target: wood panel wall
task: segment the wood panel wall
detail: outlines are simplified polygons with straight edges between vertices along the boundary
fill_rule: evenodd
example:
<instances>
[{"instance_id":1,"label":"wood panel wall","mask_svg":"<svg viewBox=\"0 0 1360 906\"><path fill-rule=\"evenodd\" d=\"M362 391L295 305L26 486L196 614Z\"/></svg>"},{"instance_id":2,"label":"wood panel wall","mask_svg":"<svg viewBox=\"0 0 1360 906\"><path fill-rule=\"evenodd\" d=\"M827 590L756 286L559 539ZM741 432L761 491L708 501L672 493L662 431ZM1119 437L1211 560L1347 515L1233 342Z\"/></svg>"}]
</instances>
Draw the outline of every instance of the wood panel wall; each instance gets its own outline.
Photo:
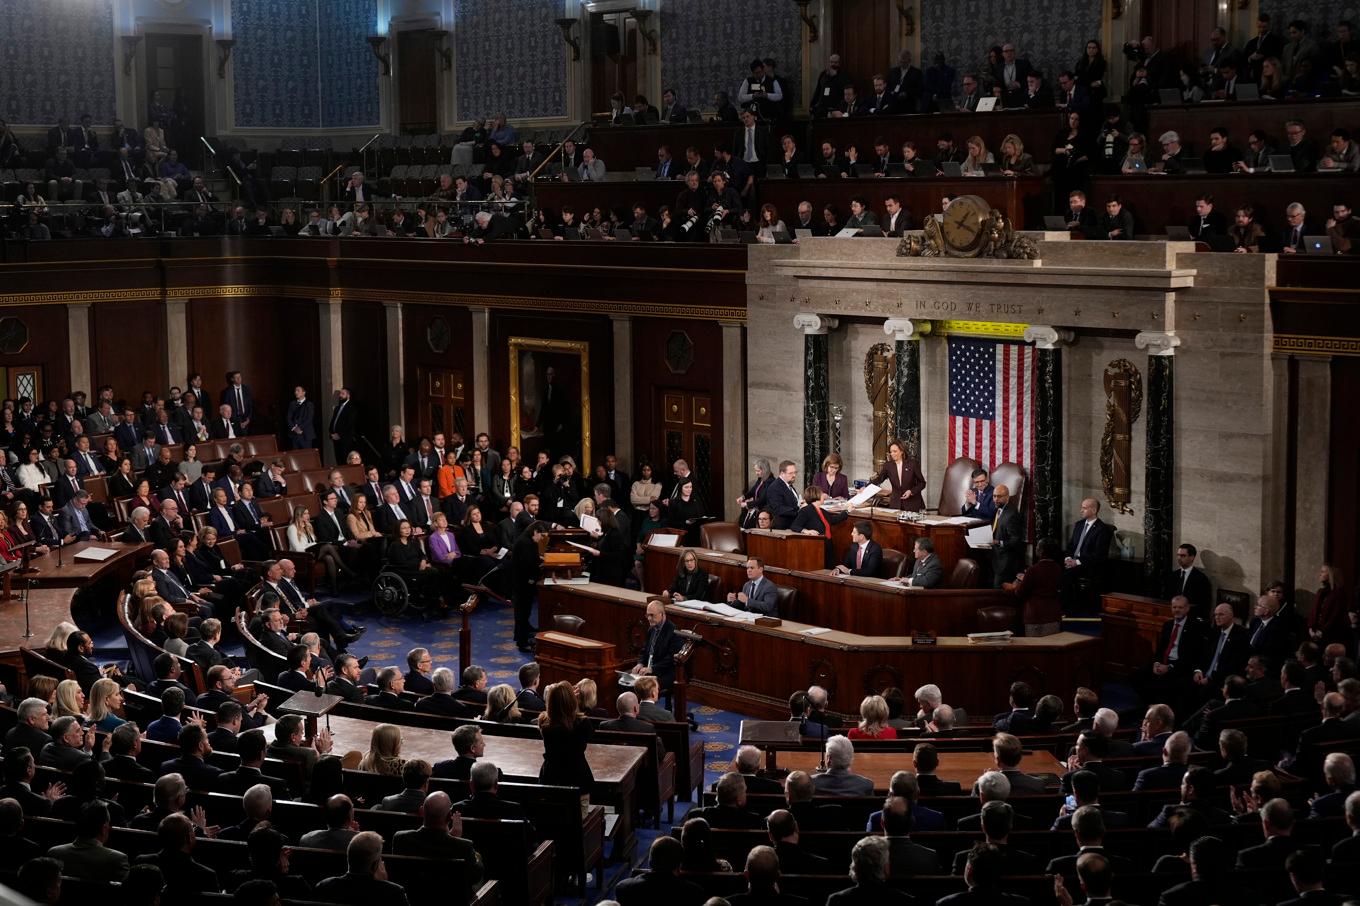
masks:
<instances>
[{"instance_id":1,"label":"wood panel wall","mask_svg":"<svg viewBox=\"0 0 1360 906\"><path fill-rule=\"evenodd\" d=\"M165 307L159 300L91 306L90 342L92 358L91 367L92 387L86 389L92 399L96 387L105 384L112 385L119 396L136 399L145 389L164 396L172 383L183 387L186 375L167 375Z\"/></svg>"},{"instance_id":2,"label":"wood panel wall","mask_svg":"<svg viewBox=\"0 0 1360 906\"><path fill-rule=\"evenodd\" d=\"M6 310L2 314L17 316L27 325L30 339L27 346L16 355L0 355L0 367L42 365L45 395L58 398L71 390L71 379L67 308L63 305L48 305Z\"/></svg>"},{"instance_id":3,"label":"wood panel wall","mask_svg":"<svg viewBox=\"0 0 1360 906\"><path fill-rule=\"evenodd\" d=\"M358 434L366 438L381 451L391 423L398 421L389 411L387 385L398 377L388 368L386 318L383 304L376 302L347 302L342 305L343 331L343 371L346 383L358 404L356 426ZM360 441L360 447L366 458L372 454Z\"/></svg>"},{"instance_id":4,"label":"wood panel wall","mask_svg":"<svg viewBox=\"0 0 1360 906\"><path fill-rule=\"evenodd\" d=\"M413 424L419 424L418 407L425 398L424 390L417 385L416 374L420 367L459 370L463 376L467 426L472 432L465 437L470 442L478 431L490 429L477 425L473 408L475 376L472 364L472 322L470 310L463 306L407 304L403 306L403 331L402 342L406 373L405 406L408 420ZM448 349L442 354L432 352L427 337L427 331L434 317L443 317L449 324L452 334ZM503 451L508 442L508 434L504 436L493 435L492 447Z\"/></svg>"}]
</instances>

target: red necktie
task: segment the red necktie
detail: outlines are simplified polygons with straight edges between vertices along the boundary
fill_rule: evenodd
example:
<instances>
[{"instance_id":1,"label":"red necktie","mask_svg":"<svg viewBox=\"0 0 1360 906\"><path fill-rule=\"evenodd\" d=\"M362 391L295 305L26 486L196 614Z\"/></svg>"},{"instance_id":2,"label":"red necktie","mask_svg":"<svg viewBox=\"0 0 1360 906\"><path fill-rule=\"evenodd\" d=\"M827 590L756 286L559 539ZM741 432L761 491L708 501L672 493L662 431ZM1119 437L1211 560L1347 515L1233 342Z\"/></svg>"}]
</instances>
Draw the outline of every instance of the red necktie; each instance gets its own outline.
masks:
<instances>
[{"instance_id":1,"label":"red necktie","mask_svg":"<svg viewBox=\"0 0 1360 906\"><path fill-rule=\"evenodd\" d=\"M1172 651L1175 647L1181 627L1179 621L1173 623L1173 629L1162 659L1162 663L1170 663L1170 656Z\"/></svg>"}]
</instances>

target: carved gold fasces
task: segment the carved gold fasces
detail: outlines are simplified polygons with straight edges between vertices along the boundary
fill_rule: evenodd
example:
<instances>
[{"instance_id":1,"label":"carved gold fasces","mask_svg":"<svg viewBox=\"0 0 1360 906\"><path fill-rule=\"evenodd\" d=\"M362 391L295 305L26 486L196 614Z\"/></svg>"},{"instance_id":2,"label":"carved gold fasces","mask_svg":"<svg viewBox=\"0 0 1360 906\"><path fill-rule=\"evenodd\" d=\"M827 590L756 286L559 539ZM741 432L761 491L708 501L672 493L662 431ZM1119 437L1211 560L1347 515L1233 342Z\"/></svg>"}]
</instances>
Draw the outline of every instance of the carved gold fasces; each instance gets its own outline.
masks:
<instances>
[{"instance_id":1,"label":"carved gold fasces","mask_svg":"<svg viewBox=\"0 0 1360 906\"><path fill-rule=\"evenodd\" d=\"M1132 426L1141 413L1143 397L1143 381L1141 373L1135 365L1126 359L1119 359L1109 363L1104 370L1103 383L1106 399L1106 420L1101 442L1100 465L1102 483L1108 503L1118 512L1127 514L1134 512L1130 506L1132 465L1131 460Z\"/></svg>"},{"instance_id":2,"label":"carved gold fasces","mask_svg":"<svg viewBox=\"0 0 1360 906\"><path fill-rule=\"evenodd\" d=\"M866 395L871 405L873 415L872 446L873 467L875 472L880 469L887 457L887 445L896 435L894 396L896 364L893 346L889 343L877 343L866 352L863 367Z\"/></svg>"}]
</instances>

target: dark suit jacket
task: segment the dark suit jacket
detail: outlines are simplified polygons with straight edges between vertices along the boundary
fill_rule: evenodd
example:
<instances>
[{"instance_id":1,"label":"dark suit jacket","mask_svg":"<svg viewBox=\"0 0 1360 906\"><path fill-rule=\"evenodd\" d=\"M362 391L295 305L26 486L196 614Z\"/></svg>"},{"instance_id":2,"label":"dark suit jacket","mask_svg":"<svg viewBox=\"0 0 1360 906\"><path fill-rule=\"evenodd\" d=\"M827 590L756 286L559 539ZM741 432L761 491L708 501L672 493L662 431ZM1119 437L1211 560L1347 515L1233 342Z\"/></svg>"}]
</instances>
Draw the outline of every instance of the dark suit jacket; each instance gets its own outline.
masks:
<instances>
[{"instance_id":1,"label":"dark suit jacket","mask_svg":"<svg viewBox=\"0 0 1360 906\"><path fill-rule=\"evenodd\" d=\"M1084 520L1079 520L1074 524L1066 549L1066 556L1081 560L1083 566L1090 568L1098 566L1108 558L1109 546L1114 534L1112 526L1097 518L1081 543L1081 551L1076 550L1082 534Z\"/></svg>"},{"instance_id":2,"label":"dark suit jacket","mask_svg":"<svg viewBox=\"0 0 1360 906\"><path fill-rule=\"evenodd\" d=\"M925 503L921 496L926 484L926 480L920 469L919 463L913 459L904 459L900 478L896 465L890 460L885 462L880 472L870 479L871 483L880 484L885 480L889 481L890 489L888 506L895 508L916 511L924 508ZM912 496L906 501L902 501L902 494L908 490L912 491Z\"/></svg>"},{"instance_id":3,"label":"dark suit jacket","mask_svg":"<svg viewBox=\"0 0 1360 906\"><path fill-rule=\"evenodd\" d=\"M799 499L795 491L788 486L783 480L775 479L768 484L765 491L767 507L770 511L772 516L772 527L776 529L788 529L799 510Z\"/></svg>"},{"instance_id":4,"label":"dark suit jacket","mask_svg":"<svg viewBox=\"0 0 1360 906\"><path fill-rule=\"evenodd\" d=\"M865 546L861 565L857 567L856 562L860 546L851 544L841 564L851 570L851 575L865 577L877 577L882 566L882 548L877 542L870 539Z\"/></svg>"},{"instance_id":5,"label":"dark suit jacket","mask_svg":"<svg viewBox=\"0 0 1360 906\"><path fill-rule=\"evenodd\" d=\"M649 627L640 660L645 666L650 659L650 668L663 689L671 687L675 680L675 666L674 657L680 650L684 643L675 633L675 625L667 619L658 627L654 629Z\"/></svg>"},{"instance_id":6,"label":"dark suit jacket","mask_svg":"<svg viewBox=\"0 0 1360 906\"><path fill-rule=\"evenodd\" d=\"M1203 663L1203 653L1206 646L1206 635L1204 623L1189 614L1185 619L1177 644L1177 659L1171 665L1179 676L1187 677ZM1153 657L1159 662L1163 662L1170 642L1175 620L1166 620L1162 627Z\"/></svg>"},{"instance_id":7,"label":"dark suit jacket","mask_svg":"<svg viewBox=\"0 0 1360 906\"><path fill-rule=\"evenodd\" d=\"M1184 595L1190 600L1192 616L1208 621L1212 607L1212 587L1206 573L1198 567L1193 567L1188 580L1182 581L1182 573L1180 569L1172 570L1167 574L1164 585L1164 594L1168 599L1177 595Z\"/></svg>"},{"instance_id":8,"label":"dark suit jacket","mask_svg":"<svg viewBox=\"0 0 1360 906\"><path fill-rule=\"evenodd\" d=\"M240 766L234 771L223 773L218 777L215 789L221 792L242 795L251 787L258 784L264 784L270 787L272 793L276 799L284 799L288 797L287 784L282 780L262 773L258 767Z\"/></svg>"},{"instance_id":9,"label":"dark suit jacket","mask_svg":"<svg viewBox=\"0 0 1360 906\"><path fill-rule=\"evenodd\" d=\"M1258 618L1254 618L1248 626L1248 643L1252 654L1259 655L1266 660L1268 667L1276 673L1281 663L1291 653L1293 640L1290 625L1278 615L1263 626Z\"/></svg>"},{"instance_id":10,"label":"dark suit jacket","mask_svg":"<svg viewBox=\"0 0 1360 906\"><path fill-rule=\"evenodd\" d=\"M1024 566L1026 535L1024 520L1017 506L1009 503L1000 509L995 518L995 528L993 532L994 547L992 553L994 579L998 582L1012 581Z\"/></svg>"},{"instance_id":11,"label":"dark suit jacket","mask_svg":"<svg viewBox=\"0 0 1360 906\"><path fill-rule=\"evenodd\" d=\"M1144 790L1178 789L1188 766L1181 764L1164 764L1154 767L1145 769L1139 772L1133 788L1135 791Z\"/></svg>"},{"instance_id":12,"label":"dark suit jacket","mask_svg":"<svg viewBox=\"0 0 1360 906\"><path fill-rule=\"evenodd\" d=\"M1240 869L1283 869L1288 856L1299 848L1299 843L1291 836L1276 836L1267 839L1261 844L1243 849L1238 852L1236 867Z\"/></svg>"},{"instance_id":13,"label":"dark suit jacket","mask_svg":"<svg viewBox=\"0 0 1360 906\"><path fill-rule=\"evenodd\" d=\"M502 820L528 820L527 814L520 804L502 799L494 793L475 793L469 798L461 800L454 804L454 810L466 818L476 818Z\"/></svg>"},{"instance_id":14,"label":"dark suit jacket","mask_svg":"<svg viewBox=\"0 0 1360 906\"><path fill-rule=\"evenodd\" d=\"M1246 662L1250 655L1249 635L1245 627L1233 623L1230 630L1211 674L1209 670L1219 645L1222 631L1210 626L1205 643L1201 668L1209 682L1209 688L1219 688L1226 677L1232 675L1242 675L1245 670Z\"/></svg>"},{"instance_id":15,"label":"dark suit jacket","mask_svg":"<svg viewBox=\"0 0 1360 906\"><path fill-rule=\"evenodd\" d=\"M917 779L921 794L925 796L935 796L958 795L962 793L961 785L957 782L943 780L932 774L918 774Z\"/></svg>"}]
</instances>

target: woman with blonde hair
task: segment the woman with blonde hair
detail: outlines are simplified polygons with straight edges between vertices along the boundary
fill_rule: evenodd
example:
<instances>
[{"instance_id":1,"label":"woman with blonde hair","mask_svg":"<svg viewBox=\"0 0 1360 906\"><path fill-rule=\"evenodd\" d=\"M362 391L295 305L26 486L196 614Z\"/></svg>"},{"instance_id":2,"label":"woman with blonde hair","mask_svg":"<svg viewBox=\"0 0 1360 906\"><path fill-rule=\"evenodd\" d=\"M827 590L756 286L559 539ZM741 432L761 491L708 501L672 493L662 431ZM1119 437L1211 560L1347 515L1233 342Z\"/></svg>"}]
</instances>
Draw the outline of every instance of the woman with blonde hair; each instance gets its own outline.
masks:
<instances>
[{"instance_id":1,"label":"woman with blonde hair","mask_svg":"<svg viewBox=\"0 0 1360 906\"><path fill-rule=\"evenodd\" d=\"M975 135L968 138L966 143L967 155L961 166L961 173L965 176L981 176L985 174L984 164L995 164L994 157L986 148L985 140L981 136Z\"/></svg>"},{"instance_id":2,"label":"woman with blonde hair","mask_svg":"<svg viewBox=\"0 0 1360 906\"><path fill-rule=\"evenodd\" d=\"M1003 139L1000 146L1001 157L998 162L1000 166L1002 175L1011 176L1032 174L1034 170L1033 156L1025 152L1023 140L1016 133L1009 133Z\"/></svg>"},{"instance_id":3,"label":"woman with blonde hair","mask_svg":"<svg viewBox=\"0 0 1360 906\"><path fill-rule=\"evenodd\" d=\"M56 686L54 717L72 716L77 718L82 724L86 723L88 716L86 710L86 699L76 680L61 680Z\"/></svg>"},{"instance_id":4,"label":"woman with blonde hair","mask_svg":"<svg viewBox=\"0 0 1360 906\"><path fill-rule=\"evenodd\" d=\"M401 757L402 739L400 727L384 723L374 727L371 733L369 750L359 762L357 769L382 775L400 777L406 760Z\"/></svg>"},{"instance_id":5,"label":"woman with blonde hair","mask_svg":"<svg viewBox=\"0 0 1360 906\"><path fill-rule=\"evenodd\" d=\"M346 569L339 550L335 544L319 542L311 518L309 510L306 506L296 506L293 510L292 518L286 531L289 548L292 552L308 553L325 567L328 586L333 590L338 590L341 573Z\"/></svg>"},{"instance_id":6,"label":"woman with blonde hair","mask_svg":"<svg viewBox=\"0 0 1360 906\"><path fill-rule=\"evenodd\" d=\"M58 681L55 677L44 675L29 677L28 686L28 697L37 698L48 703L50 711L55 698Z\"/></svg>"},{"instance_id":7,"label":"woman with blonde hair","mask_svg":"<svg viewBox=\"0 0 1360 906\"><path fill-rule=\"evenodd\" d=\"M124 706L120 687L115 681L106 677L95 681L91 688L88 704L88 716L95 729L104 733L110 732L126 722L117 712Z\"/></svg>"},{"instance_id":8,"label":"woman with blonde hair","mask_svg":"<svg viewBox=\"0 0 1360 906\"><path fill-rule=\"evenodd\" d=\"M580 709L585 715L599 717L610 717L606 710L598 706L598 687L594 680L587 678L583 678L573 688L578 700Z\"/></svg>"},{"instance_id":9,"label":"woman with blonde hair","mask_svg":"<svg viewBox=\"0 0 1360 906\"><path fill-rule=\"evenodd\" d=\"M79 628L71 621L61 621L54 627L45 644L49 657L54 654L59 655L59 659L63 658L67 651L67 641L70 635ZM154 591L154 582L152 584Z\"/></svg>"},{"instance_id":10,"label":"woman with blonde hair","mask_svg":"<svg viewBox=\"0 0 1360 906\"><path fill-rule=\"evenodd\" d=\"M487 703L481 719L499 723L521 723L523 716L518 706L518 696L514 689L508 684L498 684L487 691Z\"/></svg>"},{"instance_id":11,"label":"woman with blonde hair","mask_svg":"<svg viewBox=\"0 0 1360 906\"><path fill-rule=\"evenodd\" d=\"M850 729L846 735L851 739L897 739L897 731L888 725L889 711L886 700L880 695L868 695L862 700L860 708L861 720L858 726Z\"/></svg>"}]
</instances>

